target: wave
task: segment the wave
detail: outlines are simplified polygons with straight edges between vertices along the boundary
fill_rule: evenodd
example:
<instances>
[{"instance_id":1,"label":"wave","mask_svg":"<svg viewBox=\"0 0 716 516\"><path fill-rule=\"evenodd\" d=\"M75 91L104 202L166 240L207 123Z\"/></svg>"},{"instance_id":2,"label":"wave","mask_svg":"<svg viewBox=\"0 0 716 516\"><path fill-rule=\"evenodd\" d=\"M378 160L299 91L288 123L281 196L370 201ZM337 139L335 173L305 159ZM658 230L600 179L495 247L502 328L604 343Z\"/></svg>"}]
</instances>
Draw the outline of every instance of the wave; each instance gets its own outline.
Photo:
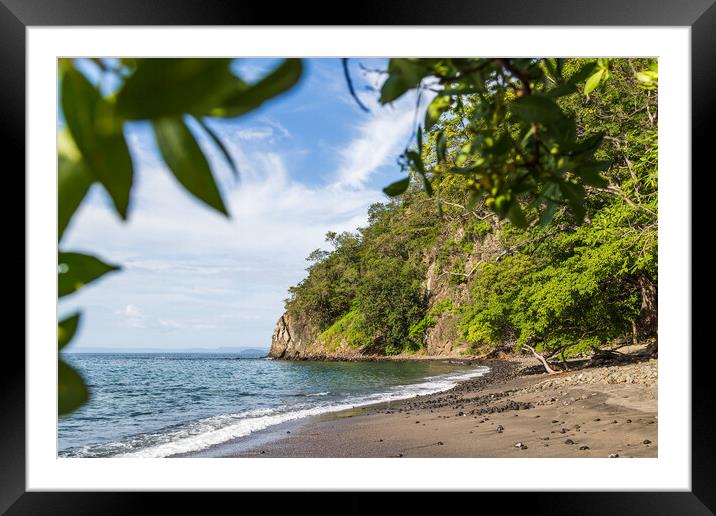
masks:
<instances>
[{"instance_id":1,"label":"wave","mask_svg":"<svg viewBox=\"0 0 716 516\"><path fill-rule=\"evenodd\" d=\"M332 393L326 391L326 392L308 393L297 393L289 395L289 396L294 397L315 397L326 396Z\"/></svg>"},{"instance_id":2,"label":"wave","mask_svg":"<svg viewBox=\"0 0 716 516\"><path fill-rule=\"evenodd\" d=\"M62 457L109 457L160 458L200 451L256 432L286 422L312 416L378 403L401 400L444 391L453 387L460 381L484 375L490 371L485 365L468 372L428 377L421 383L397 386L383 392L360 396L352 399L335 402L325 402L309 406L280 407L248 410L240 413L215 416L167 428L159 432L141 434L122 441L84 446L60 452ZM307 397L317 397L328 396L329 392L302 394Z\"/></svg>"}]
</instances>

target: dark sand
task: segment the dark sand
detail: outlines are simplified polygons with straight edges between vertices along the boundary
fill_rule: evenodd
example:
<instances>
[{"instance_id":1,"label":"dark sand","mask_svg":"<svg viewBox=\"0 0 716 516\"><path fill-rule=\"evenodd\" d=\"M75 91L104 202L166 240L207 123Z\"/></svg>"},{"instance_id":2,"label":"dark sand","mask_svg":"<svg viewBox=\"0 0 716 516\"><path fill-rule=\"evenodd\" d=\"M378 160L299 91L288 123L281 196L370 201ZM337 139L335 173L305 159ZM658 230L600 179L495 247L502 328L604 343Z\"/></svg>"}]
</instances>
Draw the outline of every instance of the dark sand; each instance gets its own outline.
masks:
<instances>
[{"instance_id":1,"label":"dark sand","mask_svg":"<svg viewBox=\"0 0 716 516\"><path fill-rule=\"evenodd\" d=\"M491 361L492 372L484 377L465 381L447 392L329 414L305 420L298 425L273 428L253 446L236 447L220 455L226 457L577 457L657 457L657 360L648 361L618 366L593 368L550 375L544 374L524 374L524 362Z\"/></svg>"}]
</instances>

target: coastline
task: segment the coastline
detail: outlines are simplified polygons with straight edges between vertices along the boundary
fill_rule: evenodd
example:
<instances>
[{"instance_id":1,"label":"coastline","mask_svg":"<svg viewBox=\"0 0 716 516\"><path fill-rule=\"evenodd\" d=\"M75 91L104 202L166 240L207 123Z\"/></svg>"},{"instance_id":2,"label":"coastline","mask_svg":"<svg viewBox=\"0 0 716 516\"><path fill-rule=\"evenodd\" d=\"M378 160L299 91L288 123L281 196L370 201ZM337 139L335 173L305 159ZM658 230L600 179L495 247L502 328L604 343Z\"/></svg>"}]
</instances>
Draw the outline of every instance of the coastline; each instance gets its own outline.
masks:
<instances>
[{"instance_id":1,"label":"coastline","mask_svg":"<svg viewBox=\"0 0 716 516\"><path fill-rule=\"evenodd\" d=\"M576 369L552 375L539 372L530 359L488 360L449 358L492 368L489 374L459 382L455 387L438 393L359 407L310 417L262 430L251 437L224 444L210 454L215 457L566 457L658 457L657 373L658 363L654 358L625 364Z\"/></svg>"}]
</instances>

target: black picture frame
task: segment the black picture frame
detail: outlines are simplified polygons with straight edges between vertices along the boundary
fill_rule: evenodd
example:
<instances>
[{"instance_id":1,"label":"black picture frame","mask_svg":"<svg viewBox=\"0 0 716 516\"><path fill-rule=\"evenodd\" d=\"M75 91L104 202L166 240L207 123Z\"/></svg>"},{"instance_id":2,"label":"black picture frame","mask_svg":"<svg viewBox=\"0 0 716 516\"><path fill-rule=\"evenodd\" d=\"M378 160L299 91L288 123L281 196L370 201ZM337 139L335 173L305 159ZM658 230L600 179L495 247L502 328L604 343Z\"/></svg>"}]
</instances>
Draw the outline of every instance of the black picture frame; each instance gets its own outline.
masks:
<instances>
[{"instance_id":1,"label":"black picture frame","mask_svg":"<svg viewBox=\"0 0 716 516\"><path fill-rule=\"evenodd\" d=\"M601 0L595 3L582 0L516 0L509 2L399 0L390 2L363 1L354 5L334 3L271 3L211 0L0 0L0 54L3 149L5 156L18 157L15 168L5 167L6 177L14 176L13 192L24 191L24 176L17 171L25 165L25 75L26 30L27 26L128 25L462 25L687 26L691 28L692 118L692 169L704 175L713 173L713 163L706 159L715 139L716 43L716 0ZM480 507L490 498L509 496L509 510L529 509L531 515L566 512L581 514L712 514L716 511L716 450L712 420L716 405L709 361L698 358L711 340L694 331L691 344L694 360L692 364L692 491L684 492L512 493L480 493ZM4 366L0 378L0 512L11 514L105 514L143 512L159 493L131 494L123 493L25 492L25 355L15 339L8 339L3 351ZM691 173L693 205L692 218L694 224L707 218L698 216L707 190L693 187L693 179L703 179L687 170L683 172L686 181ZM175 493L161 501L166 511L172 505L191 511L193 503L183 494ZM25 245L16 244L6 265L13 268L25 262ZM693 315L702 309L693 297ZM206 502L198 502L197 507L207 508ZM703 318L691 316L695 323ZM555 491L560 489L556 478Z\"/></svg>"}]
</instances>

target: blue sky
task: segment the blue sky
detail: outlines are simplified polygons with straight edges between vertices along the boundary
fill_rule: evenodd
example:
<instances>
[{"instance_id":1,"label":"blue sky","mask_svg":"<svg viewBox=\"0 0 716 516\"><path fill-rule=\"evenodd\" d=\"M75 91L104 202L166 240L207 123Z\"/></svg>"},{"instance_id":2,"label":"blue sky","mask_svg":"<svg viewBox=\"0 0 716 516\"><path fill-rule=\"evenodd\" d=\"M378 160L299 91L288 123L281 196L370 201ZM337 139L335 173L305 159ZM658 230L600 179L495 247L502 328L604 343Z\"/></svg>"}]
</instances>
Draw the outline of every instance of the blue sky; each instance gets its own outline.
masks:
<instances>
[{"instance_id":1,"label":"blue sky","mask_svg":"<svg viewBox=\"0 0 716 516\"><path fill-rule=\"evenodd\" d=\"M274 326L282 312L288 288L306 276L306 256L314 249L325 246L325 232L352 230L365 224L369 204L386 199L380 189L402 176L396 160L410 138L416 117L416 97L412 94L387 107L378 106L376 87L383 81L380 75L363 71L353 59L350 65L358 93L371 112L362 112L348 93L339 59L306 59L305 72L297 88L237 121L211 121L236 161L241 175L237 182L214 146L195 132L211 162L232 216L228 220L191 198L169 173L156 150L149 126L139 123L128 125L126 132L135 165L135 183L129 220L124 223L115 215L102 188L94 185L63 238L62 249L92 253L123 268L60 302L60 316L81 307L84 320L70 350L105 348L159 348L169 350L230 347L268 347ZM271 58L235 61L236 70L246 79L257 79L277 62ZM387 60L360 60L368 68L385 68Z\"/></svg>"}]
</instances>

